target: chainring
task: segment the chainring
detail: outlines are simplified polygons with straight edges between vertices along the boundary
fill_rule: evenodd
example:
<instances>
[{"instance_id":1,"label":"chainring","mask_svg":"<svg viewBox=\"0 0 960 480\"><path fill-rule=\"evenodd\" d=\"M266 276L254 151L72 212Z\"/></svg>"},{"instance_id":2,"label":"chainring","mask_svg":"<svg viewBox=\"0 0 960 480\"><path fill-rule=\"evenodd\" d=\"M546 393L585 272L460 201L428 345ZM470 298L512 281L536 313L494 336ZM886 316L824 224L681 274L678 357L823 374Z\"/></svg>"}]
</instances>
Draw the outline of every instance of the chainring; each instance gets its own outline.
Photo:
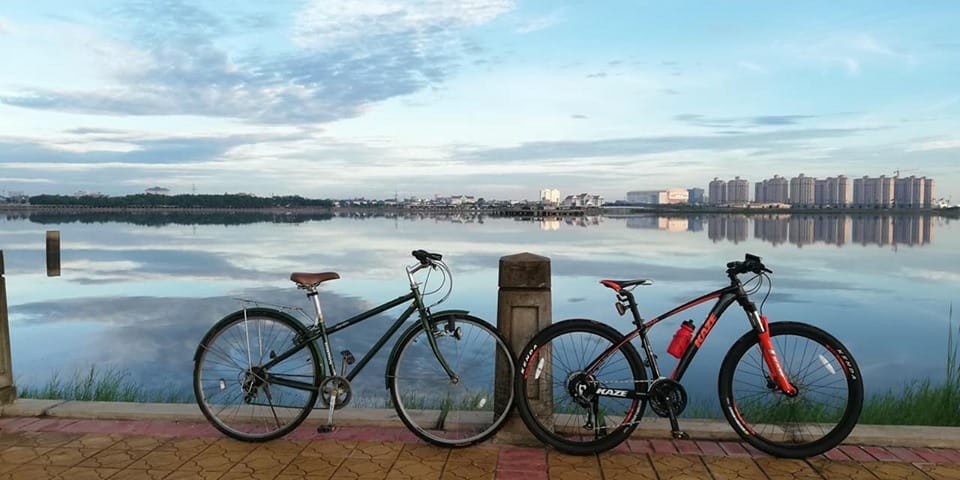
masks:
<instances>
[{"instance_id":1,"label":"chainring","mask_svg":"<svg viewBox=\"0 0 960 480\"><path fill-rule=\"evenodd\" d=\"M674 380L666 378L662 378L653 382L649 388L648 393L648 397L651 408L659 417L669 417L669 409L672 407L674 414L678 416L684 411L687 405L687 394L683 386Z\"/></svg>"},{"instance_id":2,"label":"chainring","mask_svg":"<svg viewBox=\"0 0 960 480\"><path fill-rule=\"evenodd\" d=\"M319 390L319 400L324 408L329 408L331 396L335 394L337 399L334 409L338 410L346 406L351 399L352 393L349 380L340 376L328 376L320 383Z\"/></svg>"}]
</instances>

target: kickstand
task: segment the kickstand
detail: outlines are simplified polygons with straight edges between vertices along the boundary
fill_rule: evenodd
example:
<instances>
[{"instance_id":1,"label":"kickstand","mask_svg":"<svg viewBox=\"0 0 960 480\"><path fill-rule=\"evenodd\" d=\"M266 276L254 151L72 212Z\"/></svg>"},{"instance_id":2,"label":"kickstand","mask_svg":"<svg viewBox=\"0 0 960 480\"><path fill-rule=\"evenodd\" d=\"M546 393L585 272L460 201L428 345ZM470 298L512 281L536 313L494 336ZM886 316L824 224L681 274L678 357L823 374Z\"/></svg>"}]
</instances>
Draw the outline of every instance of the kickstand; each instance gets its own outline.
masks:
<instances>
[{"instance_id":1,"label":"kickstand","mask_svg":"<svg viewBox=\"0 0 960 480\"><path fill-rule=\"evenodd\" d=\"M331 433L334 429L333 418L336 405L338 391L335 391L331 393L327 419L328 420L326 425L321 425L317 427L318 433Z\"/></svg>"}]
</instances>

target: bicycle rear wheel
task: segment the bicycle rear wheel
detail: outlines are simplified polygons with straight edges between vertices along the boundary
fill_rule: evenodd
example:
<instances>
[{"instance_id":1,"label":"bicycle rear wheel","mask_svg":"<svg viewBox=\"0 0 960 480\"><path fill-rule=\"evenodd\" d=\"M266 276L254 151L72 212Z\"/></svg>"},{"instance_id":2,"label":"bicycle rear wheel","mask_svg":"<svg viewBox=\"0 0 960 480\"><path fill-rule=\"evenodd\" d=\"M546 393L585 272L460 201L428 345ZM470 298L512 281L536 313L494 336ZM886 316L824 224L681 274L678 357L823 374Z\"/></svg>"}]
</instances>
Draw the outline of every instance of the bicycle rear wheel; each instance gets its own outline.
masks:
<instances>
[{"instance_id":1,"label":"bicycle rear wheel","mask_svg":"<svg viewBox=\"0 0 960 480\"><path fill-rule=\"evenodd\" d=\"M789 382L799 390L797 396L789 397L776 388L761 354L756 332L748 332L731 347L721 366L718 388L722 409L728 421L743 439L758 449L779 457L804 458L822 453L836 446L851 432L859 417L863 399L863 388L857 364L843 344L823 330L802 323L778 322L768 325L772 343Z\"/></svg>"},{"instance_id":2,"label":"bicycle rear wheel","mask_svg":"<svg viewBox=\"0 0 960 480\"><path fill-rule=\"evenodd\" d=\"M248 309L230 314L211 329L202 341L195 356L194 387L197 402L204 416L221 432L237 440L254 442L270 440L282 436L296 428L310 414L318 394L316 387L323 374L314 344L307 345L289 357L267 370L260 366L294 347L296 338L306 333L305 327L293 318L276 311L264 309ZM273 383L267 377L298 382L314 387L313 389L299 389Z\"/></svg>"},{"instance_id":3,"label":"bicycle rear wheel","mask_svg":"<svg viewBox=\"0 0 960 480\"><path fill-rule=\"evenodd\" d=\"M627 439L635 429L646 405L647 376L643 363L634 347L616 330L606 325L590 320L568 320L550 326L536 335L523 350L515 385L517 393L518 410L523 421L537 438L564 453L582 455L599 453L610 449ZM592 373L586 370L608 350L621 345L610 353Z\"/></svg>"},{"instance_id":4,"label":"bicycle rear wheel","mask_svg":"<svg viewBox=\"0 0 960 480\"><path fill-rule=\"evenodd\" d=\"M407 427L426 442L447 447L463 447L483 441L493 435L501 427L512 407L514 397L511 382L515 371L513 356L506 342L496 329L481 319L460 313L431 317L428 331L420 324L412 327L398 342L387 373L392 402L400 418ZM458 378L453 381L439 363L430 344L429 335L434 338L441 355Z\"/></svg>"}]
</instances>

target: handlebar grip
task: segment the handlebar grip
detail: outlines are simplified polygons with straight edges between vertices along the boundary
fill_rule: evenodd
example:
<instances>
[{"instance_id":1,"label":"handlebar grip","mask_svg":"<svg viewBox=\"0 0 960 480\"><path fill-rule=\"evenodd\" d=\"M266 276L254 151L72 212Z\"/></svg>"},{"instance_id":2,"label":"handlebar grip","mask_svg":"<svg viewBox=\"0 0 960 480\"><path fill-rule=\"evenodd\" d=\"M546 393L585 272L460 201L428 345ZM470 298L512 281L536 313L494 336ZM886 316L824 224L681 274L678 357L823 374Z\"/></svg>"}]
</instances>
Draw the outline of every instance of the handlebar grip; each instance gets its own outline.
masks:
<instances>
[{"instance_id":1,"label":"handlebar grip","mask_svg":"<svg viewBox=\"0 0 960 480\"><path fill-rule=\"evenodd\" d=\"M442 255L437 253L433 253L420 249L419 249L411 252L411 253L420 263L425 265L442 259Z\"/></svg>"},{"instance_id":2,"label":"handlebar grip","mask_svg":"<svg viewBox=\"0 0 960 480\"><path fill-rule=\"evenodd\" d=\"M737 267L743 262L737 261L730 261L732 262L728 262L726 265L728 269L732 269Z\"/></svg>"}]
</instances>

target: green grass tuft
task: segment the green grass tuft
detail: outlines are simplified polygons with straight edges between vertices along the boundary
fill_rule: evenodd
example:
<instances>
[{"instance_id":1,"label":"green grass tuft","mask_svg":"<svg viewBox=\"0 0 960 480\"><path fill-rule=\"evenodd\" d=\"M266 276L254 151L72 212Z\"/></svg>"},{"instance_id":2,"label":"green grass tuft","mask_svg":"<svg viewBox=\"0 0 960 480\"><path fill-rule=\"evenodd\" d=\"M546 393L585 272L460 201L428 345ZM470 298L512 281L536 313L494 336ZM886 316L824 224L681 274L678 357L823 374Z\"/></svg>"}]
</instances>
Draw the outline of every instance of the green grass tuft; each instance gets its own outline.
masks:
<instances>
[{"instance_id":1,"label":"green grass tuft","mask_svg":"<svg viewBox=\"0 0 960 480\"><path fill-rule=\"evenodd\" d=\"M19 398L93 401L179 403L190 403L195 402L193 392L175 388L157 389L148 389L132 381L127 370L112 368L99 368L91 366L86 370L76 370L70 379L64 381L59 372L54 371L44 385L18 384L18 394Z\"/></svg>"}]
</instances>

